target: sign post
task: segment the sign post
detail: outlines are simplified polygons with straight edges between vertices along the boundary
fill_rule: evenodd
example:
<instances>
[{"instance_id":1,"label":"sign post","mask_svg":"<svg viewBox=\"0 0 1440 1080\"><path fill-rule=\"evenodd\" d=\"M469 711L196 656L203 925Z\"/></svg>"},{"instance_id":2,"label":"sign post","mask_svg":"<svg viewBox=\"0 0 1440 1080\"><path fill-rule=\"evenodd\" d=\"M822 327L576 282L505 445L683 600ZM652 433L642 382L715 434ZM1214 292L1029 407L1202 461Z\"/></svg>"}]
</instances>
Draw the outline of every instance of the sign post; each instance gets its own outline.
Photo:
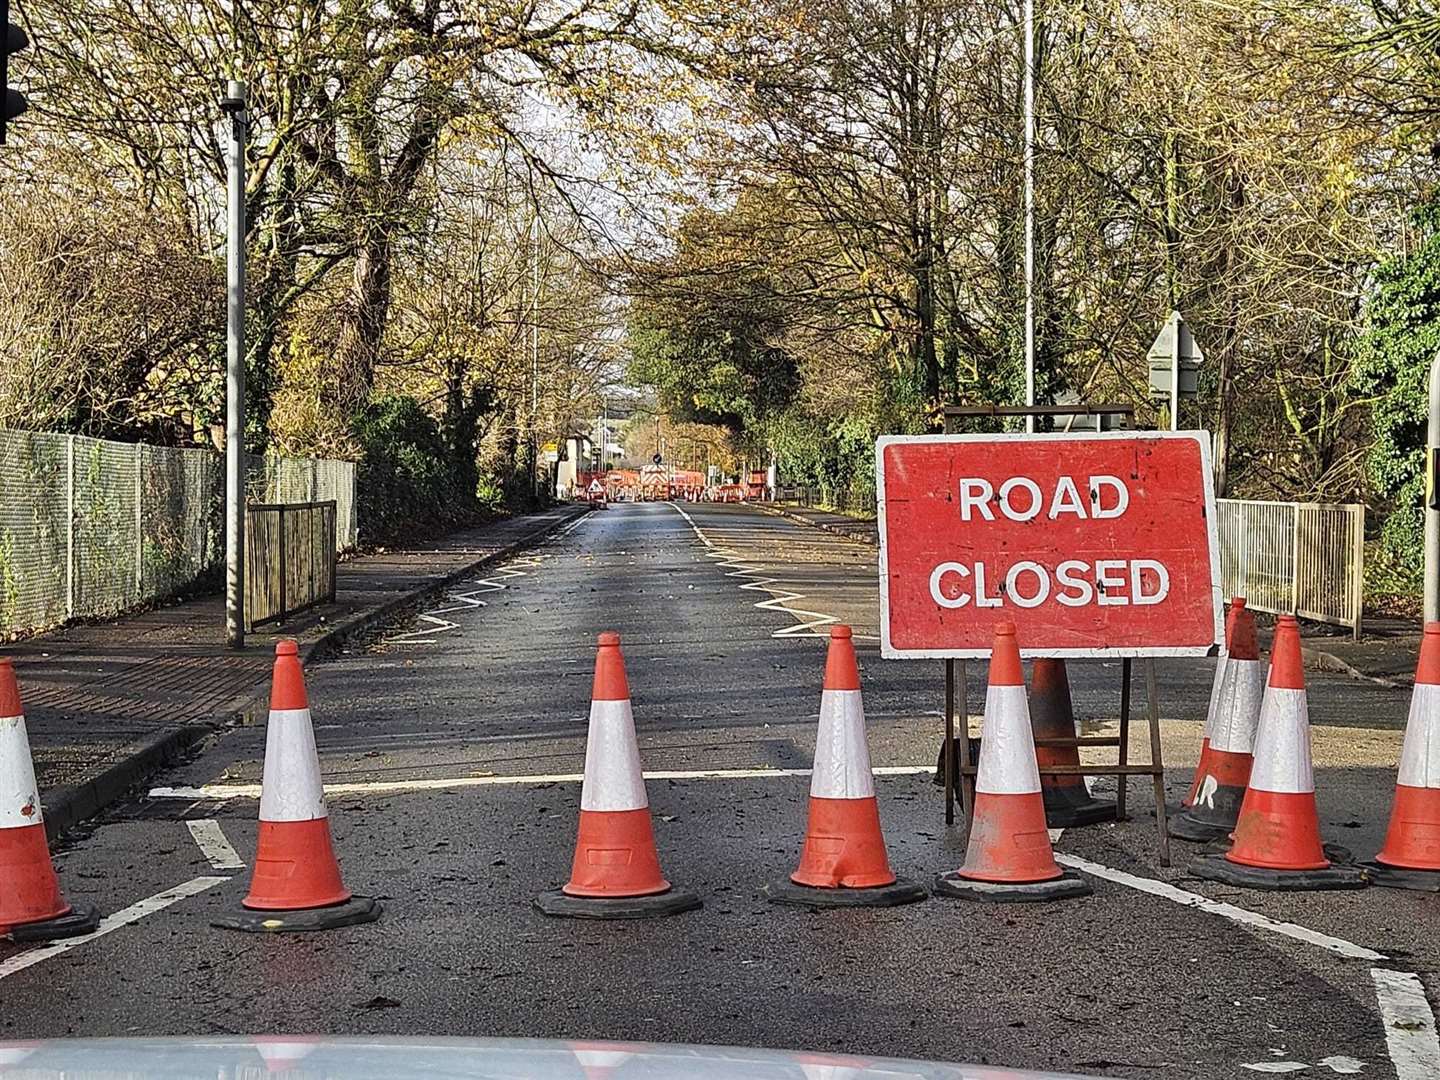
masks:
<instances>
[{"instance_id":1,"label":"sign post","mask_svg":"<svg viewBox=\"0 0 1440 1080\"><path fill-rule=\"evenodd\" d=\"M1099 434L894 436L877 441L882 656L892 659L987 657L997 621L1014 620L1026 656L1120 658L1127 676L1132 658L1213 654L1223 637L1208 437L1202 432L1111 432ZM1158 753L1149 765L1081 766L1090 771L1122 777L1143 772L1164 783ZM969 768L967 732L958 739L962 773ZM1152 749L1158 741L1158 704L1152 701ZM1120 749L1129 750L1123 716ZM947 676L947 700L954 694Z\"/></svg>"},{"instance_id":2,"label":"sign post","mask_svg":"<svg viewBox=\"0 0 1440 1080\"><path fill-rule=\"evenodd\" d=\"M1198 397L1198 368L1204 360L1204 353L1195 341L1191 330L1177 311L1172 311L1147 354L1150 387L1153 397L1168 399L1170 411L1170 431L1179 431L1180 398L1193 399Z\"/></svg>"}]
</instances>

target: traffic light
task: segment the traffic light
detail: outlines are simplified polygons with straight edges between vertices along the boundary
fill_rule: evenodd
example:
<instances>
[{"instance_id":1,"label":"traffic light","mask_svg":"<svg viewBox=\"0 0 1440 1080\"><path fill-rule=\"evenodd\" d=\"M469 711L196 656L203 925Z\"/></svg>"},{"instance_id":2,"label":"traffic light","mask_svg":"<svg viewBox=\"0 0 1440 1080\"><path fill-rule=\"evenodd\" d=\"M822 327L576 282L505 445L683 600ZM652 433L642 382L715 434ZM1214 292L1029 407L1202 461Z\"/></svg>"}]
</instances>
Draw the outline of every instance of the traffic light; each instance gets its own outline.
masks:
<instances>
[{"instance_id":1,"label":"traffic light","mask_svg":"<svg viewBox=\"0 0 1440 1080\"><path fill-rule=\"evenodd\" d=\"M24 112L28 105L23 95L9 86L9 57L29 46L29 39L21 27L9 23L10 7L9 0L0 0L0 22L4 28L4 37L0 41L0 86L3 90L3 98L0 102L0 146L6 143L6 128L8 121Z\"/></svg>"}]
</instances>

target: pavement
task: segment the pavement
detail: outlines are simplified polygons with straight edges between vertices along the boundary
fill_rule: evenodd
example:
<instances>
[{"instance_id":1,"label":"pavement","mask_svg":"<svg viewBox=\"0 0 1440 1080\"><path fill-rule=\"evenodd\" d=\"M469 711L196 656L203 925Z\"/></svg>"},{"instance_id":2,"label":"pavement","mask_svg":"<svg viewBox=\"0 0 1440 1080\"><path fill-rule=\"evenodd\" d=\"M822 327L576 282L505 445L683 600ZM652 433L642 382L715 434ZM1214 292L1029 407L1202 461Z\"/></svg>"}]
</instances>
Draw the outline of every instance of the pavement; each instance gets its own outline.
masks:
<instances>
[{"instance_id":1,"label":"pavement","mask_svg":"<svg viewBox=\"0 0 1440 1080\"><path fill-rule=\"evenodd\" d=\"M1422 624L1417 620L1386 616L1372 616L1362 620L1362 635L1354 640L1350 628L1302 620L1302 650L1307 667L1351 676L1394 688L1412 686L1422 632ZM763 509L801 523L878 548L878 528L875 520L854 517L829 510L780 504L763 504ZM1268 649L1273 617L1257 612L1262 648Z\"/></svg>"},{"instance_id":2,"label":"pavement","mask_svg":"<svg viewBox=\"0 0 1440 1080\"><path fill-rule=\"evenodd\" d=\"M291 618L285 625L249 634L244 649L232 650L224 645L224 604L222 596L207 596L158 607L112 621L74 624L5 648L16 664L48 833L53 838L102 807L189 746L230 725L248 723L264 715L274 644L281 636L297 638L304 657L318 656L374 622L421 600L477 567L509 554L573 520L587 508L568 506L494 521L437 539L347 559L338 565L336 600Z\"/></svg>"},{"instance_id":3,"label":"pavement","mask_svg":"<svg viewBox=\"0 0 1440 1080\"><path fill-rule=\"evenodd\" d=\"M56 861L68 898L96 903L109 915L100 936L46 949L0 943L0 1037L332 1034L646 1040L938 1059L1108 1076L1206 1078L1269 1074L1433 1077L1440 1066L1432 1004L1440 990L1434 896L1393 891L1262 893L1196 879L1188 864L1205 849L1175 841L1171 866L1160 865L1149 782L1130 787L1131 818L1059 833L1057 855L1094 885L1094 896L1048 905L972 904L938 898L901 908L807 912L768 905L758 890L794 869L802 841L828 626L853 624L886 842L896 872L925 883L964 859L965 827L945 827L941 795L930 779L940 732L941 664L880 659L874 549L747 506L611 505L455 583L428 608L373 626L306 668L334 839L350 889L383 899L380 922L307 936L242 936L209 925L243 897L254 847L264 729L235 726L156 777L147 793L115 803L63 846ZM703 896L702 910L638 923L550 920L534 909L533 898L565 881L573 852L596 633L621 632L656 839L668 879ZM1308 688L1322 835L1368 857L1382 841L1409 695L1402 690L1319 671ZM1158 661L1168 799L1185 792L1198 749L1214 660ZM1071 663L1075 708L1085 731L1117 731L1118 663ZM970 664L968 723L978 726L985 673Z\"/></svg>"}]
</instances>

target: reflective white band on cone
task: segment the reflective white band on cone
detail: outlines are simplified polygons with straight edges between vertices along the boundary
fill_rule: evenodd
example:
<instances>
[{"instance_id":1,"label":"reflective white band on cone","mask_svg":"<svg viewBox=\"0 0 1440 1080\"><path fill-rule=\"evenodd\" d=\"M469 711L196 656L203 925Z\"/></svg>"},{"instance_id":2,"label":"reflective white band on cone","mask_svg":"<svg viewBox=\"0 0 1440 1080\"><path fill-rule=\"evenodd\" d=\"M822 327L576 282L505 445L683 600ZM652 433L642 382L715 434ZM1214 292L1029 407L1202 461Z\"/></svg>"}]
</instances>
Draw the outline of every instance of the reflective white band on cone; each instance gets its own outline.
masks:
<instances>
[{"instance_id":1,"label":"reflective white band on cone","mask_svg":"<svg viewBox=\"0 0 1440 1080\"><path fill-rule=\"evenodd\" d=\"M1249 782L1249 788L1276 793L1309 793L1314 791L1306 695L1304 690L1266 686L1254 748L1254 763Z\"/></svg>"},{"instance_id":2,"label":"reflective white band on cone","mask_svg":"<svg viewBox=\"0 0 1440 1080\"><path fill-rule=\"evenodd\" d=\"M1024 686L1008 685L989 685L987 692L976 784L977 793L1000 794L1023 794L1041 792L1041 787L1030 723L1026 690Z\"/></svg>"},{"instance_id":3,"label":"reflective white band on cone","mask_svg":"<svg viewBox=\"0 0 1440 1080\"><path fill-rule=\"evenodd\" d=\"M1266 685L1266 671L1263 661L1231 658L1225 665L1225 680L1217 700L1213 719L1207 726L1211 747L1225 752L1249 754L1253 752L1256 729Z\"/></svg>"},{"instance_id":4,"label":"reflective white band on cone","mask_svg":"<svg viewBox=\"0 0 1440 1080\"><path fill-rule=\"evenodd\" d=\"M875 793L865 728L861 690L823 690L810 792L811 798L850 799L873 798Z\"/></svg>"},{"instance_id":5,"label":"reflective white band on cone","mask_svg":"<svg viewBox=\"0 0 1440 1080\"><path fill-rule=\"evenodd\" d=\"M317 751L309 708L304 709L272 710L269 714L259 820L271 822L308 821L327 817Z\"/></svg>"},{"instance_id":6,"label":"reflective white band on cone","mask_svg":"<svg viewBox=\"0 0 1440 1080\"><path fill-rule=\"evenodd\" d=\"M1218 657L1211 690L1204 729L1204 738L1211 739L1217 723L1218 710L1223 688L1228 656L1223 650Z\"/></svg>"},{"instance_id":7,"label":"reflective white band on cone","mask_svg":"<svg viewBox=\"0 0 1440 1080\"><path fill-rule=\"evenodd\" d=\"M0 828L30 827L42 822L43 818L28 740L26 724L23 716L0 718Z\"/></svg>"},{"instance_id":8,"label":"reflective white band on cone","mask_svg":"<svg viewBox=\"0 0 1440 1080\"><path fill-rule=\"evenodd\" d=\"M1397 781L1400 785L1417 788L1440 788L1440 685L1417 682L1414 687L1400 761Z\"/></svg>"},{"instance_id":9,"label":"reflective white band on cone","mask_svg":"<svg viewBox=\"0 0 1440 1080\"><path fill-rule=\"evenodd\" d=\"M648 803L629 700L594 700L591 705L580 809L587 811L626 811L647 808Z\"/></svg>"}]
</instances>

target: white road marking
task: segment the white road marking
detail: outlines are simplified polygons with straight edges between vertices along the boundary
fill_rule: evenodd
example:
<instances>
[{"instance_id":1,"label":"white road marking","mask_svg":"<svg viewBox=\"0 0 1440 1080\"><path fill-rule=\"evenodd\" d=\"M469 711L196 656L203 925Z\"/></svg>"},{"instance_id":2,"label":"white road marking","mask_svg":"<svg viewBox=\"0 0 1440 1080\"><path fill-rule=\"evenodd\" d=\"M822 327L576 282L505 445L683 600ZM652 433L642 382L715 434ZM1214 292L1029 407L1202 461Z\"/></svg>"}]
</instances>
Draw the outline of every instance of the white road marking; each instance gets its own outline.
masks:
<instances>
[{"instance_id":1,"label":"white road marking","mask_svg":"<svg viewBox=\"0 0 1440 1080\"><path fill-rule=\"evenodd\" d=\"M325 785L324 792L327 797L360 794L459 789L488 786L517 786L547 783L580 783L583 779L583 773L529 775L498 775L338 783ZM648 771L643 774L645 780L698 780L767 779L811 776L811 769L789 769L743 768L687 771ZM209 784L189 787L155 787L148 792L149 797L159 799L253 799L261 797L261 784ZM902 776L928 774L935 770L929 765L911 766L883 766L872 768L875 776Z\"/></svg>"},{"instance_id":2,"label":"white road marking","mask_svg":"<svg viewBox=\"0 0 1440 1080\"><path fill-rule=\"evenodd\" d=\"M1281 1074L1308 1070L1310 1066L1305 1062L1293 1061L1276 1061L1272 1062L1242 1063L1240 1067L1244 1069L1262 1073Z\"/></svg>"},{"instance_id":3,"label":"white road marking","mask_svg":"<svg viewBox=\"0 0 1440 1080\"><path fill-rule=\"evenodd\" d=\"M1431 1080L1440 1074L1440 1038L1437 1034L1435 1016L1427 998L1424 986L1416 974L1374 967L1371 972L1384 1025L1388 1051L1399 1080Z\"/></svg>"},{"instance_id":4,"label":"white road marking","mask_svg":"<svg viewBox=\"0 0 1440 1080\"><path fill-rule=\"evenodd\" d=\"M67 952L166 908L179 901L231 880L228 876L199 877L140 901L101 920L96 930L84 935L29 949L0 962L0 980L50 958Z\"/></svg>"},{"instance_id":5,"label":"white road marking","mask_svg":"<svg viewBox=\"0 0 1440 1080\"><path fill-rule=\"evenodd\" d=\"M1263 931L1289 937L1351 959L1382 961L1388 959L1385 955L1342 939L1330 936L1293 923L1278 921L1252 911L1186 891L1162 881L1130 874L1069 854L1055 853L1057 862L1092 875L1187 906L1199 909Z\"/></svg>"},{"instance_id":6,"label":"white road marking","mask_svg":"<svg viewBox=\"0 0 1440 1080\"><path fill-rule=\"evenodd\" d=\"M828 637L827 633L820 633L816 628L839 622L838 617L792 606L793 601L806 599L805 594L794 591L779 584L779 579L765 576L764 568L744 562L741 555L733 549L719 547L704 532L681 506L673 502L669 503L688 523L705 546L707 557L718 559L717 565L731 568L728 577L750 577L755 579L739 586L740 590L756 590L769 594L769 599L753 604L756 608L781 611L800 621L795 625L771 632L773 638L803 637ZM870 635L854 635L866 638Z\"/></svg>"},{"instance_id":7,"label":"white road marking","mask_svg":"<svg viewBox=\"0 0 1440 1080\"><path fill-rule=\"evenodd\" d=\"M245 864L223 833L220 823L214 819L188 820L187 826L198 847L215 870L236 870L245 868Z\"/></svg>"},{"instance_id":8,"label":"white road marking","mask_svg":"<svg viewBox=\"0 0 1440 1080\"><path fill-rule=\"evenodd\" d=\"M1310 1067L1304 1061L1251 1061L1251 1064L1241 1064L1240 1068L1247 1068L1253 1073L1302 1073Z\"/></svg>"},{"instance_id":9,"label":"white road marking","mask_svg":"<svg viewBox=\"0 0 1440 1080\"><path fill-rule=\"evenodd\" d=\"M472 611L489 605L478 596L509 588L501 579L527 576L526 572L513 567L525 566L533 570L539 568L547 556L534 555L517 558L495 570L491 577L474 579L472 583L480 587L461 592L448 593L446 605L426 611L417 617L417 621L428 625L384 639L385 644L431 645L438 643L435 635L447 633L460 628L460 623L440 617L463 611Z\"/></svg>"}]
</instances>

